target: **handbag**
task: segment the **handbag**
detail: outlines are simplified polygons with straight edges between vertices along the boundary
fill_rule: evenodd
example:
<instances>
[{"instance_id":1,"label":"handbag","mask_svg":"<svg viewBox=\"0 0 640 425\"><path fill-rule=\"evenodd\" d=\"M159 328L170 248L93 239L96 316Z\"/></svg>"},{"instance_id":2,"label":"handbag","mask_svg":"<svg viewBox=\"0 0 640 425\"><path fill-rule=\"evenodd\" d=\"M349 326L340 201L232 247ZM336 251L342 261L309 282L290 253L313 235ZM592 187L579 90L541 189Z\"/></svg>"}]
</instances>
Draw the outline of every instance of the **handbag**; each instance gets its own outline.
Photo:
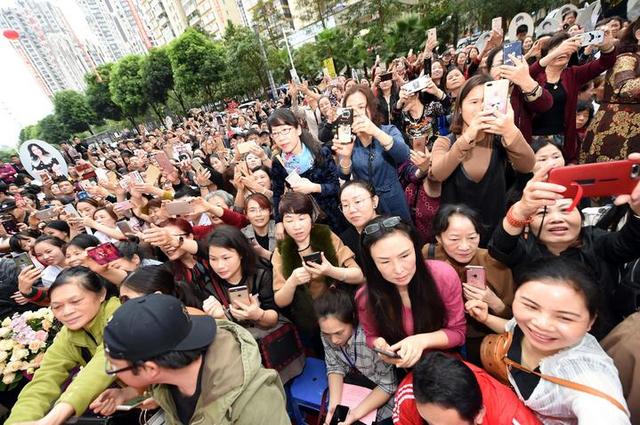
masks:
<instances>
[{"instance_id":1,"label":"handbag","mask_svg":"<svg viewBox=\"0 0 640 425\"><path fill-rule=\"evenodd\" d=\"M532 370L508 358L508 352L512 343L513 335L512 331L501 334L493 334L485 336L480 347L480 354L483 367L488 373L501 382L507 385L511 385L509 378L509 371L513 368L532 374L536 375L543 379L552 383L596 396L605 399L627 414L627 410L619 401L605 393L589 386L552 376L543 374Z\"/></svg>"}]
</instances>

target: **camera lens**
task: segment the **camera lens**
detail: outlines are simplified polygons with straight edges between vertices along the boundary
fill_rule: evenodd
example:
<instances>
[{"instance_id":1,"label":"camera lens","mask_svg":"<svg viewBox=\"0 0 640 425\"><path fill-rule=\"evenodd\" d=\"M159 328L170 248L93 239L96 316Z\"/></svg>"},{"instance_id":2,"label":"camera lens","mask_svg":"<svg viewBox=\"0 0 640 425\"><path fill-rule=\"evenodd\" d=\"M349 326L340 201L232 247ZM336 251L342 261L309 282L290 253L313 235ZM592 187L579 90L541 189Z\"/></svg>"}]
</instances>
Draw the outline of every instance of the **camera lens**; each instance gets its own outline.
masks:
<instances>
[{"instance_id":1,"label":"camera lens","mask_svg":"<svg viewBox=\"0 0 640 425\"><path fill-rule=\"evenodd\" d=\"M638 178L640 175L640 164L633 164L631 170L631 178Z\"/></svg>"}]
</instances>

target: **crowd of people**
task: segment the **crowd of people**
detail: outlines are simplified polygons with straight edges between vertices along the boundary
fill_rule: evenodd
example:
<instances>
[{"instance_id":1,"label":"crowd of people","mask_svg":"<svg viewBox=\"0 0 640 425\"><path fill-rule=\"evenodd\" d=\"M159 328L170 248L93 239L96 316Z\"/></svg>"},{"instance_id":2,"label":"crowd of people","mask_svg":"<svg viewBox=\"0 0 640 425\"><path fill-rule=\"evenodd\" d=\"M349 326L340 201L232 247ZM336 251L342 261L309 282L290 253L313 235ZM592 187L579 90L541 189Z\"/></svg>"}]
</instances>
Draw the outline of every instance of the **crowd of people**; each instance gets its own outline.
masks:
<instances>
[{"instance_id":1,"label":"crowd of people","mask_svg":"<svg viewBox=\"0 0 640 425\"><path fill-rule=\"evenodd\" d=\"M326 77L319 85L291 82L278 99L258 100L241 109L206 111L195 109L175 125L122 135L117 141L88 143L79 139L59 144L69 175L60 177L37 169L38 180L26 174L18 156L0 165L0 213L4 214L0 245L1 317L48 305L62 326L29 383L21 391L5 424L63 424L70 416L115 414L117 406L144 394L143 409L162 409L167 424L290 424L285 387L302 371L305 355L325 361L329 388L323 424L353 424L372 414L377 424L640 424L640 314L624 300L640 299L635 266L640 256L640 184L621 196L584 199L574 209L566 187L546 181L551 170L568 165L625 160L640 162L640 20L605 19L595 26L605 34L599 45L582 46L582 29L571 12L563 17L566 30L534 38L519 30L522 53L505 55L503 33L495 28L481 52L473 45L441 51L431 31L423 48L385 64L376 59L368 78ZM504 81L509 85L503 108L487 108L487 86ZM368 395L345 411L342 399L354 386L365 387ZM427 76L425 86L414 92L406 83ZM265 354L271 350L294 362L277 361Z\"/></svg>"}]
</instances>

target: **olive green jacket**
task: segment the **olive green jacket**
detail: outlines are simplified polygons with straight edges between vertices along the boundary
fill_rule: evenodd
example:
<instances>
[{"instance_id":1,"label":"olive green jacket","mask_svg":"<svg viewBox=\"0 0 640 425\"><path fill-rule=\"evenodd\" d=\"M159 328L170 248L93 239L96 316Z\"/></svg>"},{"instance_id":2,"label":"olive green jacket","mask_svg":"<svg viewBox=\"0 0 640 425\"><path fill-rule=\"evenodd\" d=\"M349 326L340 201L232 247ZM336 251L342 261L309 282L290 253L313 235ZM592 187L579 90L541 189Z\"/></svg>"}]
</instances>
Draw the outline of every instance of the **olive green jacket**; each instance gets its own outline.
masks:
<instances>
[{"instance_id":1,"label":"olive green jacket","mask_svg":"<svg viewBox=\"0 0 640 425\"><path fill-rule=\"evenodd\" d=\"M257 344L249 332L240 326L225 320L217 320L217 336L204 355L201 383L201 392L189 425L226 425L230 424L245 425L291 425L286 410L285 394L277 371L263 368ZM152 390L153 397L164 411L167 425L180 425L174 402L167 385L153 385Z\"/></svg>"},{"instance_id":2,"label":"olive green jacket","mask_svg":"<svg viewBox=\"0 0 640 425\"><path fill-rule=\"evenodd\" d=\"M113 383L114 378L105 373L105 356L103 344L103 332L109 319L120 304L118 298L112 298L102 303L98 313L85 329L73 331L65 327L57 334L51 346L47 349L40 367L36 372L31 382L25 386L11 411L11 415L5 424L9 425L20 422L36 420L44 417L54 404L65 402L73 406L77 415L81 415L98 395ZM71 371L79 366L83 367L63 393L60 388L69 377Z\"/></svg>"}]
</instances>

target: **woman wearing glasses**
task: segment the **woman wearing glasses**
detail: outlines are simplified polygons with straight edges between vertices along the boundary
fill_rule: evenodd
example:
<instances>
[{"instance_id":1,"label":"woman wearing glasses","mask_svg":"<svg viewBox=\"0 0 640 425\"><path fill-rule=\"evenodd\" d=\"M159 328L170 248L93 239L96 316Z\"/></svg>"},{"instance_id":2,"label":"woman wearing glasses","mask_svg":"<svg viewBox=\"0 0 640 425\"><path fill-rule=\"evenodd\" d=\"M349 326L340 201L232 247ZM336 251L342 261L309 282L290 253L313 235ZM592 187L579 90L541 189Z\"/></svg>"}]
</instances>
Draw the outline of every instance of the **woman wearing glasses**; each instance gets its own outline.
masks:
<instances>
[{"instance_id":1,"label":"woman wearing glasses","mask_svg":"<svg viewBox=\"0 0 640 425\"><path fill-rule=\"evenodd\" d=\"M341 240L355 253L356 259L359 265L362 265L362 253L360 241L360 235L366 223L378 215L376 210L379 200L372 185L365 181L355 180L350 180L343 185L339 193L340 205L340 209L351 226L340 235Z\"/></svg>"},{"instance_id":2,"label":"woman wearing glasses","mask_svg":"<svg viewBox=\"0 0 640 425\"><path fill-rule=\"evenodd\" d=\"M312 195L318 205L326 215L326 222L334 232L339 233L346 229L346 224L338 208L338 200L337 196L339 189L338 169L333 159L331 150L327 147L322 145L308 132L300 126L295 116L290 110L282 108L272 113L268 120L268 124L273 139L281 153L274 156L273 166L271 172L273 196L274 217L277 224L277 233L280 240L284 234L282 219L279 213L279 204L286 187L296 193Z\"/></svg>"},{"instance_id":3,"label":"woman wearing glasses","mask_svg":"<svg viewBox=\"0 0 640 425\"><path fill-rule=\"evenodd\" d=\"M105 356L102 343L103 330L107 322L120 303L116 297L110 298L104 283L97 274L84 267L73 267L62 272L48 290L54 316L64 325L53 342L47 349L41 364L30 383L22 390L6 424L13 424L31 421L49 424L63 424L70 416L81 416L92 401L113 382L114 378L105 373ZM66 389L61 391L62 384L68 380L73 369L81 367L81 369Z\"/></svg>"},{"instance_id":4,"label":"woman wearing glasses","mask_svg":"<svg viewBox=\"0 0 640 425\"><path fill-rule=\"evenodd\" d=\"M415 230L398 217L383 217L374 218L363 228L362 239L365 277L368 284L361 288L356 295L360 320L367 336L367 345L395 354L393 356L381 355L383 360L400 368L412 368L426 350L452 350L464 344L466 328L462 295L462 285L456 272L449 264L434 260L425 260L421 253L419 238Z\"/></svg>"}]
</instances>

